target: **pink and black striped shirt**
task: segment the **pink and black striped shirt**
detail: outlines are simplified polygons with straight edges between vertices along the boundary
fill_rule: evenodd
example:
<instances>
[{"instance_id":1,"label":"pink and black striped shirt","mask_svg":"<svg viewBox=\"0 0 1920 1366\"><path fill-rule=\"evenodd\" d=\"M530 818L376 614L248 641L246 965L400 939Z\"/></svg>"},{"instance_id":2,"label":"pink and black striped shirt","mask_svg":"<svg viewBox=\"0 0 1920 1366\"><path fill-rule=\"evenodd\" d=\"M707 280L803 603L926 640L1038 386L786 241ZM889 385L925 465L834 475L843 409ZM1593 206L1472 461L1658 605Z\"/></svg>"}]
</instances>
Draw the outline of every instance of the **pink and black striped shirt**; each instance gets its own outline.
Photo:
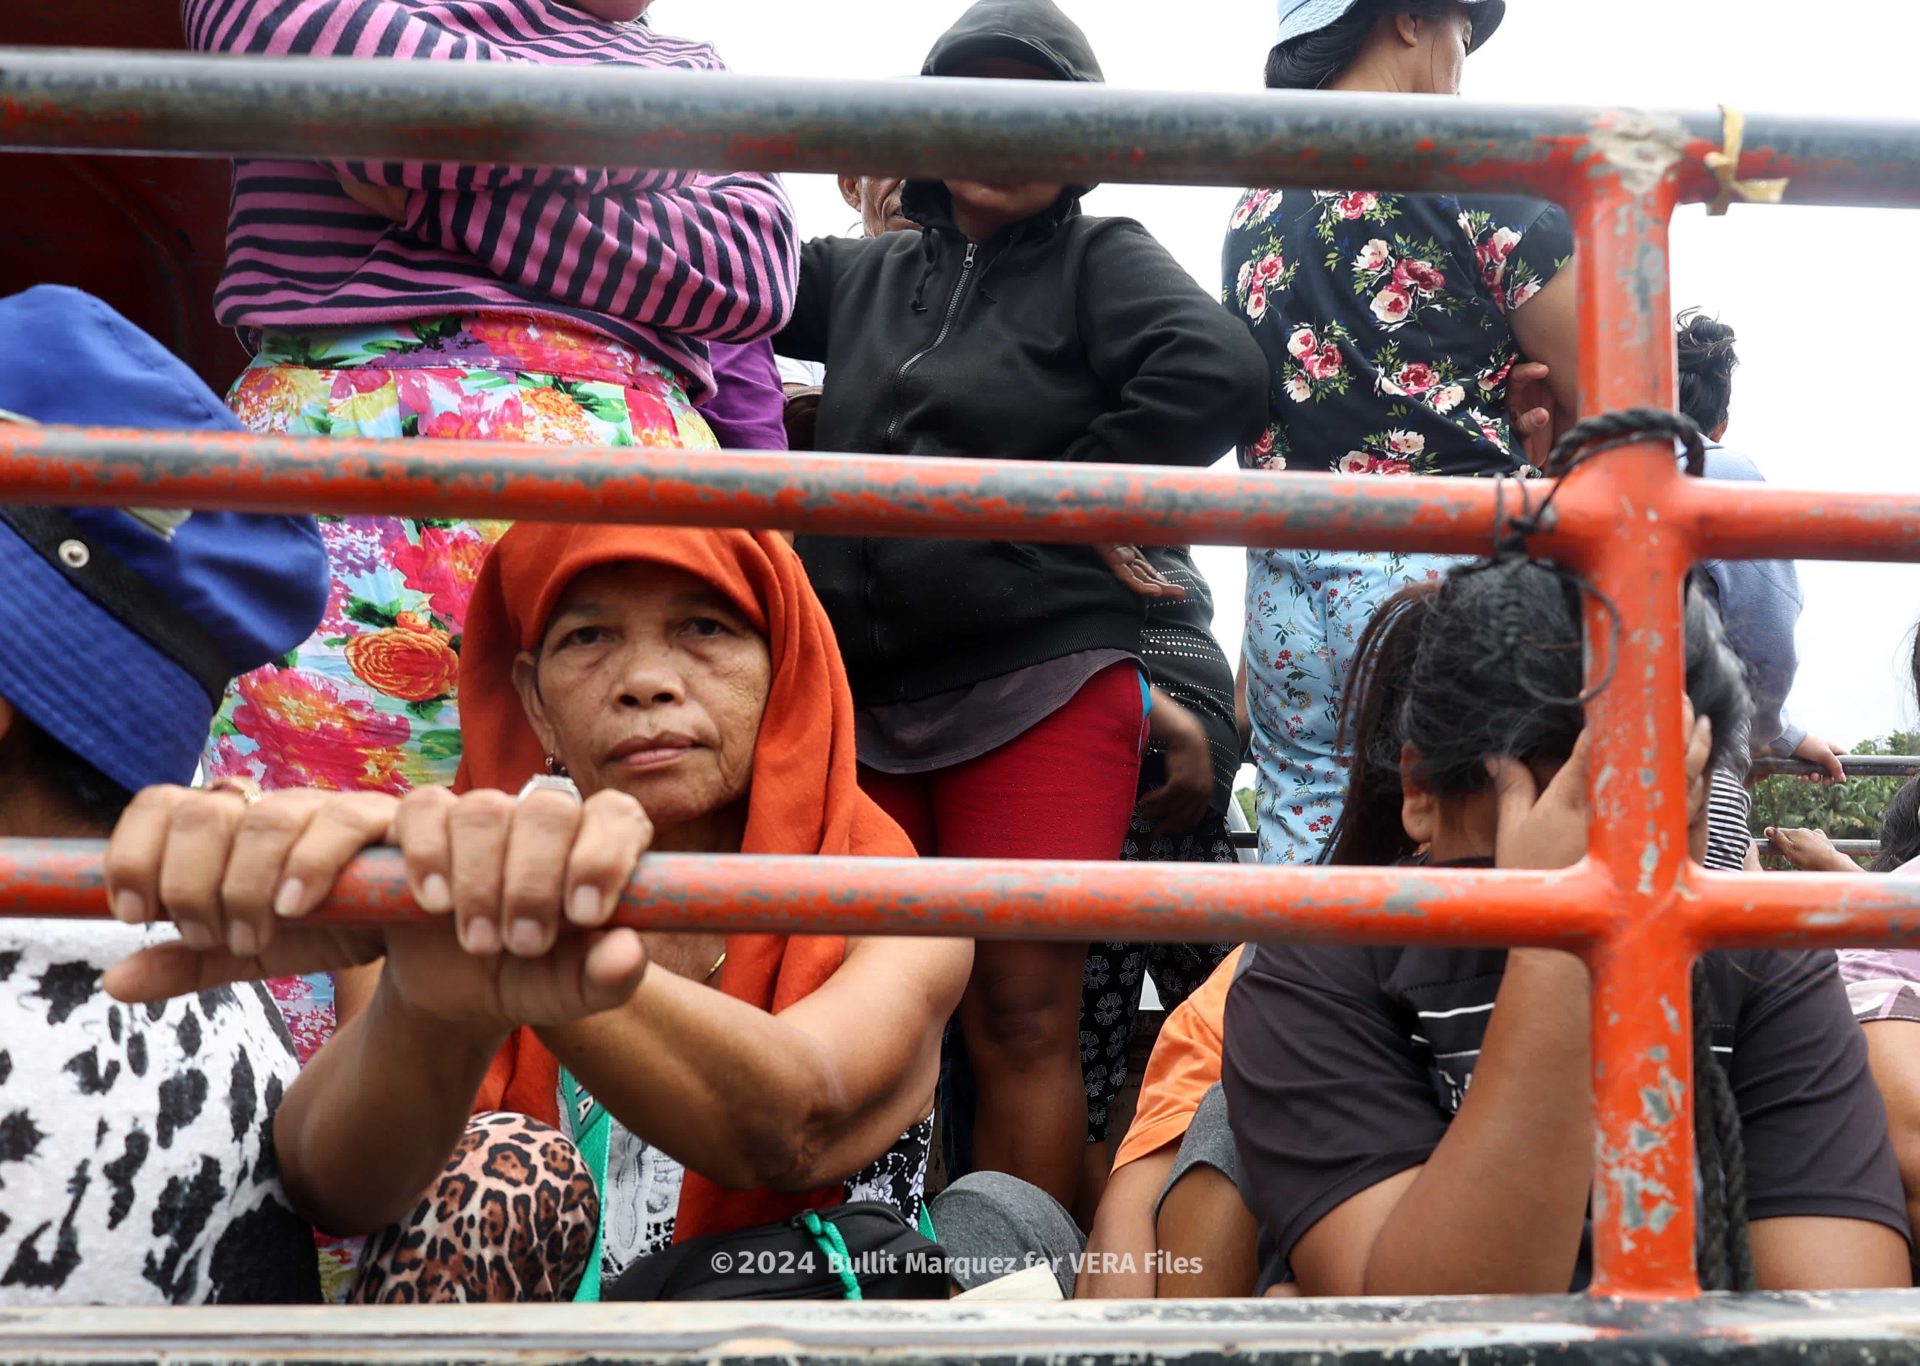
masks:
<instances>
[{"instance_id":1,"label":"pink and black striped shirt","mask_svg":"<svg viewBox=\"0 0 1920 1366\"><path fill-rule=\"evenodd\" d=\"M245 160L236 163L226 269L216 296L216 316L228 326L293 330L489 311L557 316L624 341L683 375L696 401L713 389L707 342L747 342L777 332L790 314L797 275L797 246L791 206L775 176L638 169ZM724 69L710 46L662 35L643 24L611 24L554 0L182 0L190 47L205 52L638 67L710 71ZM395 223L361 207L342 186L342 179L405 190L405 222Z\"/></svg>"}]
</instances>

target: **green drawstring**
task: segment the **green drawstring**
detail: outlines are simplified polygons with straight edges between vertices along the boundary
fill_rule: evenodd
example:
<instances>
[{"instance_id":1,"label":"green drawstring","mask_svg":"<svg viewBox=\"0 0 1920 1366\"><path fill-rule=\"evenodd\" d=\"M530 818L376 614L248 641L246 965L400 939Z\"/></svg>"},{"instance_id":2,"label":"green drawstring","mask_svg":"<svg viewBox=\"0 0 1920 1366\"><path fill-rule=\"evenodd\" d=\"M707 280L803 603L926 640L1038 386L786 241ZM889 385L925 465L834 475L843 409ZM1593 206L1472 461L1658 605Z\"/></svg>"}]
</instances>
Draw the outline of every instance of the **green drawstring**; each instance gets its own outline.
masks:
<instances>
[{"instance_id":1,"label":"green drawstring","mask_svg":"<svg viewBox=\"0 0 1920 1366\"><path fill-rule=\"evenodd\" d=\"M851 1301L861 1301L864 1297L858 1278L853 1268L851 1255L840 1231L832 1224L823 1222L813 1210L802 1212L800 1219L801 1225L820 1245L846 1289L845 1298Z\"/></svg>"}]
</instances>

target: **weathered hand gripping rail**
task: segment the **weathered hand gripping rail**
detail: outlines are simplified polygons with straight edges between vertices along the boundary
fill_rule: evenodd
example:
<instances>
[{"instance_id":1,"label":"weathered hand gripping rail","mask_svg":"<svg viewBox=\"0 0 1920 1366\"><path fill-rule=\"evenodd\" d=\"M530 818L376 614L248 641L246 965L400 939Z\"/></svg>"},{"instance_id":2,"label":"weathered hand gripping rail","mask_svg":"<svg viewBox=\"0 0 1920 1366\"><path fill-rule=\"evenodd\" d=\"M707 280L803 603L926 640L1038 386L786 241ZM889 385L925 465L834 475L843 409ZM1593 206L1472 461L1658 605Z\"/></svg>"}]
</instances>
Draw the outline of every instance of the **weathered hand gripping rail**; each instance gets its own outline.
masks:
<instances>
[{"instance_id":1,"label":"weathered hand gripping rail","mask_svg":"<svg viewBox=\"0 0 1920 1366\"><path fill-rule=\"evenodd\" d=\"M621 911L636 925L1072 938L1273 938L1557 946L1582 952L1594 975L1595 1301L1432 1303L1395 1309L1257 1306L1200 1319L1075 1305L1049 1315L962 1314L935 1322L893 1311L782 1314L793 1342L733 1342L727 1356L1027 1357L1067 1349L1206 1356L1234 1342L1260 1352L1530 1353L1537 1348L1658 1350L1676 1343L1765 1346L1812 1301L1643 1312L1610 1301L1696 1297L1687 964L1708 945L1899 943L1920 938L1920 886L1864 878L1708 875L1688 864L1682 807L1678 590L1688 563L1703 555L1920 560L1920 499L1687 483L1658 443L1620 450L1574 474L1537 549L1580 567L1623 613L1615 660L1598 630L1590 668L1617 678L1593 706L1595 827L1588 861L1556 874L650 857ZM965 81L890 83L0 49L0 150L310 156L971 175L992 178L1530 192L1559 200L1576 220L1583 301L1581 389L1588 412L1672 403L1667 247L1671 211L1717 192L1704 160L1720 141L1714 116L1366 97L1187 94ZM1360 480L864 457L521 450L484 444L332 442L0 428L0 500L614 520L898 534L1482 551L1523 494L1485 482ZM481 1327L446 1334L348 1314L289 1328L285 1316L231 1319L197 1334L167 1316L125 1317L78 1339L31 1315L0 1341L12 1356L106 1358L309 1354L315 1330L359 1354L475 1360L499 1354ZM1750 118L1740 177L1790 177L1787 203L1920 208L1920 124ZM685 1356L737 1337L750 1316L665 1309L540 1317L538 1344L625 1359ZM0 915L101 915L98 847L17 841L0 845ZM359 863L326 913L375 920L409 913L394 858L374 854ZM1840 1336L1856 1346L1920 1324L1904 1300L1870 1296Z\"/></svg>"}]
</instances>

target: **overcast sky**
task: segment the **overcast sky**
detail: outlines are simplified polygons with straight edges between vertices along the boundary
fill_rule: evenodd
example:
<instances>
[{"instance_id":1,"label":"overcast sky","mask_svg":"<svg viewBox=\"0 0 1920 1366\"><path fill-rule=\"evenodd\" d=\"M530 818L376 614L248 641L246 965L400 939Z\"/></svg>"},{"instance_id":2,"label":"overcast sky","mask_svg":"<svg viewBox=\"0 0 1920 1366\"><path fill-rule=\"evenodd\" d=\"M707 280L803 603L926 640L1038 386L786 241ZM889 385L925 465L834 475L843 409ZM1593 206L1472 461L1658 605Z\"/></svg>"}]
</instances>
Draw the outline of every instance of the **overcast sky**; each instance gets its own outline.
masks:
<instances>
[{"instance_id":1,"label":"overcast sky","mask_svg":"<svg viewBox=\"0 0 1920 1366\"><path fill-rule=\"evenodd\" d=\"M1774 483L1807 487L1920 490L1920 424L1911 415L1914 276L1920 257L1920 213L1754 208L1709 221L1698 207L1683 212L1674 233L1674 304L1705 306L1739 329L1742 360L1729 443L1750 453ZM1831 0L1820 7L1774 0L1616 0L1598 7L1559 0L1511 0L1504 28L1468 65L1466 95L1476 99L1707 108L1724 101L1749 111L1920 118L1920 90L1904 40L1920 0ZM1803 563L1807 603L1799 631L1801 668L1791 707L1798 720L1842 746L1913 723L1904 641L1920 614L1920 568ZM966 7L962 0L722 0L657 0L653 14L661 29L711 40L736 70L755 73L882 78L916 72L933 41ZM1061 0L1087 32L1113 85L1178 89L1257 89L1277 9L1271 0ZM1089 211L1140 218L1210 291L1218 288L1220 239L1235 191L1113 186L1095 192ZM1231 657L1241 641L1243 555L1205 547L1199 552L1219 604L1217 629ZM796 176L790 183L806 235L847 232L852 222L828 179Z\"/></svg>"}]
</instances>

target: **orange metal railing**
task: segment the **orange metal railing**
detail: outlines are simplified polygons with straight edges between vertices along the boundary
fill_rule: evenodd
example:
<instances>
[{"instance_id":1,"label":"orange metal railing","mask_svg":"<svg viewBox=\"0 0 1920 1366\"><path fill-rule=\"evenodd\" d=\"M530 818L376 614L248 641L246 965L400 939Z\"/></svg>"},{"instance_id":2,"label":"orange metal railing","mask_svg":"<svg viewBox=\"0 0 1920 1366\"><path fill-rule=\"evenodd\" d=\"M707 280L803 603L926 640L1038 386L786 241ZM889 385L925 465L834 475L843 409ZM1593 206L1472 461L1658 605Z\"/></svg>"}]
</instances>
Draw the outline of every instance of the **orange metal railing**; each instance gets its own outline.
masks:
<instances>
[{"instance_id":1,"label":"orange metal railing","mask_svg":"<svg viewBox=\"0 0 1920 1366\"><path fill-rule=\"evenodd\" d=\"M621 912L636 925L1118 939L1278 938L1555 946L1580 952L1593 972L1595 1153L1594 1295L1688 1299L1695 1283L1689 963L1703 949L1730 945L1888 943L1920 936L1920 887L1852 877L1709 875L1688 861L1681 736L1681 587L1689 564L1706 555L1920 559L1920 498L1808 494L1682 480L1670 446L1652 440L1593 460L1571 475L1535 548L1579 569L1620 611L1622 630L1590 618L1590 678L1613 680L1591 705L1594 828L1588 859L1556 874L1345 868L1236 868L649 857ZM536 163L629 160L639 164L940 173L1274 185L1363 182L1385 189L1497 189L1556 197L1575 219L1582 302L1580 390L1589 413L1673 403L1667 227L1677 203L1713 198L1717 119L1395 102L1347 96L1174 96L955 81L900 85L537 72L500 76L355 62L302 63L0 52L0 147L234 155L318 153ZM847 457L526 450L473 443L356 443L0 429L0 499L672 522L878 533L1482 551L1533 487ZM1753 120L1739 173L1791 176L1789 203L1920 204L1920 128ZM98 847L0 841L0 914L102 914ZM339 889L327 915L376 919L412 913L393 856L371 855Z\"/></svg>"}]
</instances>

